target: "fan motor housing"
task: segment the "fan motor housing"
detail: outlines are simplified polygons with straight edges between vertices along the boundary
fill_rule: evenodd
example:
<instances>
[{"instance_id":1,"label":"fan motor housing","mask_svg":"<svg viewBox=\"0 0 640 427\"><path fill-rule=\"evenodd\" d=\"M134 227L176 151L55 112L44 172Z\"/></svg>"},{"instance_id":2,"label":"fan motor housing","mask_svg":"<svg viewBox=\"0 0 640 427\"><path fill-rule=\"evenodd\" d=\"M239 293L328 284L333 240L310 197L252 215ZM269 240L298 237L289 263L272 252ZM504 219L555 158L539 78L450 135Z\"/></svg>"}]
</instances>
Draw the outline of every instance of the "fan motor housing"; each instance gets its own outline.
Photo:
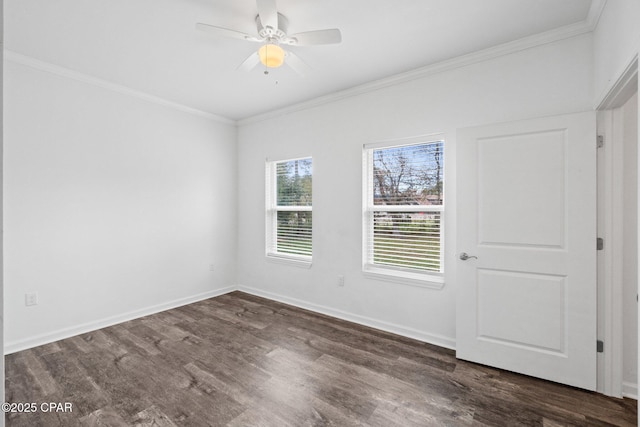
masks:
<instances>
[{"instance_id":1,"label":"fan motor housing","mask_svg":"<svg viewBox=\"0 0 640 427\"><path fill-rule=\"evenodd\" d=\"M265 28L262 23L259 15L256 16L255 21L257 26L257 30L260 37L267 39L272 39L279 40L286 37L288 28L288 20L285 16L280 13L277 13L278 21L278 28L274 29L267 27Z\"/></svg>"}]
</instances>

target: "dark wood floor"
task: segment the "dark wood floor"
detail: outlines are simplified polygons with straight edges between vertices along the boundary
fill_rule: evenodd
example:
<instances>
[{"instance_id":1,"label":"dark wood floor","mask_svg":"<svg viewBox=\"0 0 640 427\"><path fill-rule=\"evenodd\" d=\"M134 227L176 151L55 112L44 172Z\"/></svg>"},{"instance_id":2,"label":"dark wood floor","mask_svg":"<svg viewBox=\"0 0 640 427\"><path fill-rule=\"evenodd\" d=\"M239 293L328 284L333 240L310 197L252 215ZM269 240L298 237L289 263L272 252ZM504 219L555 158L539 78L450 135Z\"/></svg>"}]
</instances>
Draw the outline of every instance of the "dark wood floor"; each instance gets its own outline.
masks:
<instances>
[{"instance_id":1,"label":"dark wood floor","mask_svg":"<svg viewBox=\"0 0 640 427\"><path fill-rule=\"evenodd\" d=\"M6 356L6 402L35 402L39 409L34 413L7 413L7 426L247 426L465 426L583 426L636 425L636 400L616 399L499 370L456 360L452 351L238 292L222 296ZM47 402L72 403L72 412L43 412L40 405Z\"/></svg>"}]
</instances>

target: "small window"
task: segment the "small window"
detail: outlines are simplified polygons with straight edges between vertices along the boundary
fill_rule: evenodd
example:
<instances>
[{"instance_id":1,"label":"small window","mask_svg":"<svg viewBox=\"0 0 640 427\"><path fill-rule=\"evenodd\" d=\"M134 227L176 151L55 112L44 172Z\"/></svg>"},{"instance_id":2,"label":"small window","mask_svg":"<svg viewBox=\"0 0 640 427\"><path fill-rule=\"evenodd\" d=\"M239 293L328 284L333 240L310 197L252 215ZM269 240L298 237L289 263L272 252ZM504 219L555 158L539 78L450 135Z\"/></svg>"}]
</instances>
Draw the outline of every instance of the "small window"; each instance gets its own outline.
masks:
<instances>
[{"instance_id":1,"label":"small window","mask_svg":"<svg viewBox=\"0 0 640 427\"><path fill-rule=\"evenodd\" d=\"M443 269L442 245L443 229L442 222L444 211L444 140L427 141L409 144L377 146L365 146L364 157L365 188L364 193L364 271L412 281L442 283Z\"/></svg>"},{"instance_id":2,"label":"small window","mask_svg":"<svg viewBox=\"0 0 640 427\"><path fill-rule=\"evenodd\" d=\"M312 251L312 158L307 158L273 162L267 162L267 210L266 217L267 225L266 248L267 256L304 262L311 263Z\"/></svg>"}]
</instances>

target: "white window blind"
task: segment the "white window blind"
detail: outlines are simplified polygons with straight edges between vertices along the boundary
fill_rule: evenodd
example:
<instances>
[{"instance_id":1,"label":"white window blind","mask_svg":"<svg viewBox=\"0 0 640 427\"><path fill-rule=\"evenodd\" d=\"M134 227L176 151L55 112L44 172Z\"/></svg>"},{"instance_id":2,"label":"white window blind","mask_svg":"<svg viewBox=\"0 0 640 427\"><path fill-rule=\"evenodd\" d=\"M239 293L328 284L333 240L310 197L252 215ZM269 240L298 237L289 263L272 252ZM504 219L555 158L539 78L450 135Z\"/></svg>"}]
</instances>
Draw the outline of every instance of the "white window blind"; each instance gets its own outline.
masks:
<instances>
[{"instance_id":1,"label":"white window blind","mask_svg":"<svg viewBox=\"0 0 640 427\"><path fill-rule=\"evenodd\" d=\"M272 255L310 260L312 253L312 158L290 160L268 163L267 168L267 204L267 254Z\"/></svg>"},{"instance_id":2,"label":"white window blind","mask_svg":"<svg viewBox=\"0 0 640 427\"><path fill-rule=\"evenodd\" d=\"M444 142L439 140L415 144L381 147L365 147L364 165L366 176L364 219L365 225L364 261L365 269L383 269L387 274L418 273L432 275L441 275L443 271L442 260L442 218L444 206Z\"/></svg>"},{"instance_id":3,"label":"white window blind","mask_svg":"<svg viewBox=\"0 0 640 427\"><path fill-rule=\"evenodd\" d=\"M372 264L437 272L441 272L440 237L440 213L435 211L414 212L410 211L399 212L389 211L373 211L373 237L369 243L369 248Z\"/></svg>"}]
</instances>

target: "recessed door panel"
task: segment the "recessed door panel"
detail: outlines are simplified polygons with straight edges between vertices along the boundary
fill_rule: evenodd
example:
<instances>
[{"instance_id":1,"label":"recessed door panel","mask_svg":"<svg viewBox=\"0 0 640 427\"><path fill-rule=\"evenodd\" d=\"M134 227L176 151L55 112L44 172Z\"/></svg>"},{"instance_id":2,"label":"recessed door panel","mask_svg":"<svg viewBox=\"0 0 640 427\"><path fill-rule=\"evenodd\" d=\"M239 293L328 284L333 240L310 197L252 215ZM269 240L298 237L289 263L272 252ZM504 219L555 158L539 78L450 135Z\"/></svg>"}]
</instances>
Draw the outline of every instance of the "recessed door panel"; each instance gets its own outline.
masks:
<instances>
[{"instance_id":1,"label":"recessed door panel","mask_svg":"<svg viewBox=\"0 0 640 427\"><path fill-rule=\"evenodd\" d=\"M478 297L477 320L478 328L477 335L480 340L499 342L500 344L526 348L532 351L553 352L560 354L566 354L565 340L567 332L565 318L567 313L566 300L566 278L561 276L535 274L493 270L478 269Z\"/></svg>"},{"instance_id":2,"label":"recessed door panel","mask_svg":"<svg viewBox=\"0 0 640 427\"><path fill-rule=\"evenodd\" d=\"M565 217L566 133L563 129L533 133L528 133L486 138L477 140L478 160L478 192L482 195L478 200L479 235L478 240L480 244L515 245L557 247L563 247L564 243Z\"/></svg>"}]
</instances>

